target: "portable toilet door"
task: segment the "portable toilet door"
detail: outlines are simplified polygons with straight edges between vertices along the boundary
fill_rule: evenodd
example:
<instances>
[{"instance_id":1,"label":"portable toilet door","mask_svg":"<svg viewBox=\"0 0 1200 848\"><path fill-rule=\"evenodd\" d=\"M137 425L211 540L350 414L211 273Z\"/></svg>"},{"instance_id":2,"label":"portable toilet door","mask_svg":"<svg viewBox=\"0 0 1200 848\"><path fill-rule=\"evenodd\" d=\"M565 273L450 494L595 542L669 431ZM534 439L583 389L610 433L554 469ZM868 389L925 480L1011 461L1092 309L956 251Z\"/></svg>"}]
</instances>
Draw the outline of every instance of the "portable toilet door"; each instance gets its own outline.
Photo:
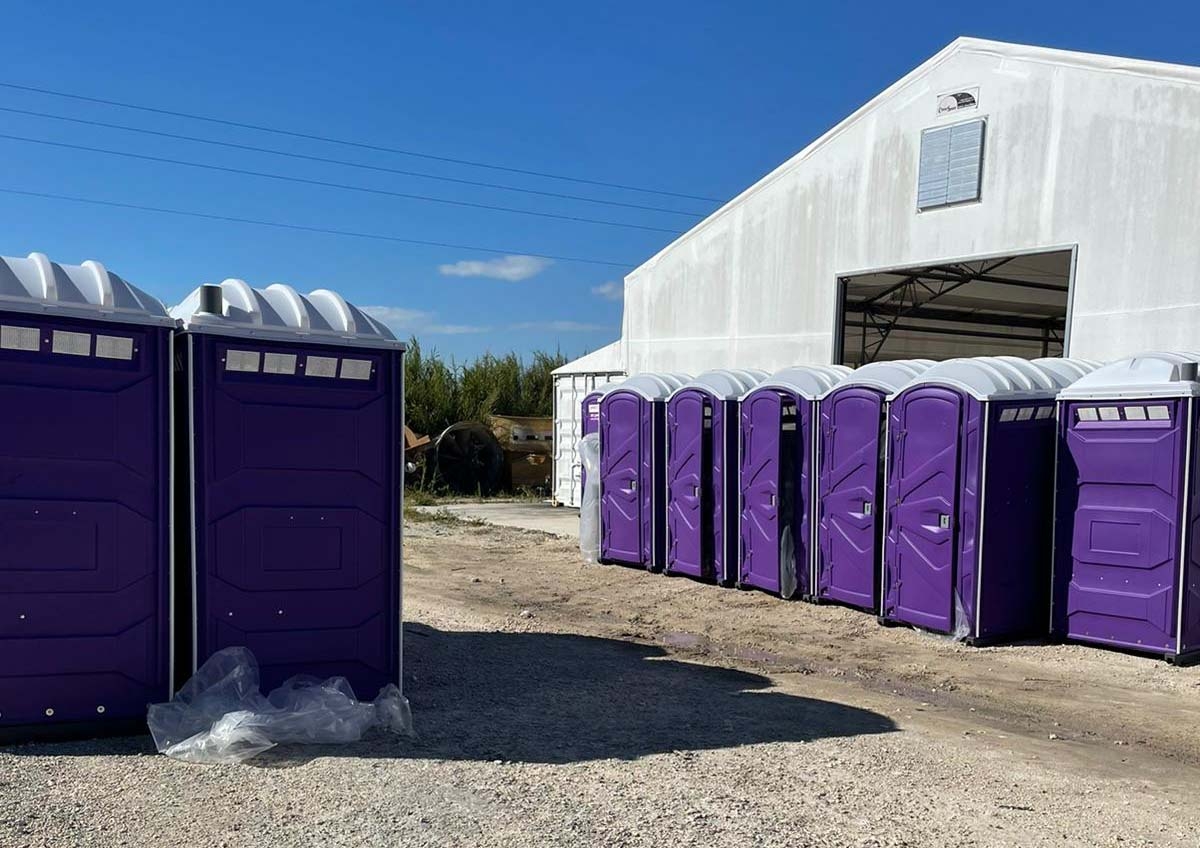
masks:
<instances>
[{"instance_id":1,"label":"portable toilet door","mask_svg":"<svg viewBox=\"0 0 1200 848\"><path fill-rule=\"evenodd\" d=\"M0 459L0 738L19 740L56 735L86 735L145 730L146 703L165 700L171 695L171 549L171 390L173 321L159 302L94 262L62 266L35 252L27 258L0 258L0 407L4 410Z\"/></svg>"},{"instance_id":2,"label":"portable toilet door","mask_svg":"<svg viewBox=\"0 0 1200 848\"><path fill-rule=\"evenodd\" d=\"M844 366L801 366L781 370L744 395L740 403L739 452L739 549L737 586L757 588L786 597L807 597L810 590L813 487L813 434L815 399L851 372Z\"/></svg>"},{"instance_id":3,"label":"portable toilet door","mask_svg":"<svg viewBox=\"0 0 1200 848\"><path fill-rule=\"evenodd\" d=\"M629 378L603 396L600 403L600 485L601 539L600 558L602 562L645 567L654 570L661 568L665 557L665 406L667 397L687 379L684 375L643 373Z\"/></svg>"},{"instance_id":4,"label":"portable toilet door","mask_svg":"<svg viewBox=\"0 0 1200 848\"><path fill-rule=\"evenodd\" d=\"M619 380L609 382L597 387L586 394L581 401L580 408L581 438L599 432L600 400L605 393L619 384ZM586 485L586 471L580 466L580 492Z\"/></svg>"},{"instance_id":5,"label":"portable toilet door","mask_svg":"<svg viewBox=\"0 0 1200 848\"><path fill-rule=\"evenodd\" d=\"M1200 654L1200 562L1196 556L1198 515L1196 459L1196 400L1200 387L1196 380L1197 352L1157 353L1142 354L1098 369L1059 393L1059 441L1052 616L1054 634L1070 639L1160 655L1172 662L1194 662Z\"/></svg>"},{"instance_id":6,"label":"portable toilet door","mask_svg":"<svg viewBox=\"0 0 1200 848\"><path fill-rule=\"evenodd\" d=\"M704 372L675 391L667 401L667 551L665 571L730 586L736 579L737 454L738 404L740 396L767 377L765 370L719 370Z\"/></svg>"},{"instance_id":7,"label":"portable toilet door","mask_svg":"<svg viewBox=\"0 0 1200 848\"><path fill-rule=\"evenodd\" d=\"M923 372L888 399L887 512L881 592L881 622L912 625L981 644L1020 634L1046 631L1053 507L1054 397L1061 388L1091 367L1085 362L1065 371L1009 356L947 360Z\"/></svg>"},{"instance_id":8,"label":"portable toilet door","mask_svg":"<svg viewBox=\"0 0 1200 848\"><path fill-rule=\"evenodd\" d=\"M883 483L886 412L885 398L935 363L930 360L901 360L869 363L857 369L819 398L817 449L817 540L813 581L813 600L841 603L877 613L883 525Z\"/></svg>"},{"instance_id":9,"label":"portable toilet door","mask_svg":"<svg viewBox=\"0 0 1200 848\"><path fill-rule=\"evenodd\" d=\"M382 685L401 681L401 526L403 483L403 345L383 326L332 292L320 289L305 296L282 284L256 290L238 279L196 289L173 313L184 321L187 356L186 395L189 411L192 619L190 665L194 669L220 648L248 646L260 661L263 687L271 688L297 673L346 677L360 697L373 697Z\"/></svg>"}]
</instances>

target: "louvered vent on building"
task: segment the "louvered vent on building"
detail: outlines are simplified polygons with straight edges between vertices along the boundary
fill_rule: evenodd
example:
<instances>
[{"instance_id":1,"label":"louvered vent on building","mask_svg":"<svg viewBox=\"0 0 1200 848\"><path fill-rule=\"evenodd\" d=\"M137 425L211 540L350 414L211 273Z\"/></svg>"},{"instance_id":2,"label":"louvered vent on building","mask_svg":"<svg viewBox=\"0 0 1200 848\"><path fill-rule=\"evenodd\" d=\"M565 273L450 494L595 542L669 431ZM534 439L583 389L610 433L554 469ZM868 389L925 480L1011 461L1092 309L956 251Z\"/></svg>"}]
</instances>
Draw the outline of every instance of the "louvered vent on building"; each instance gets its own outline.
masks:
<instances>
[{"instance_id":1,"label":"louvered vent on building","mask_svg":"<svg viewBox=\"0 0 1200 848\"><path fill-rule=\"evenodd\" d=\"M955 125L924 130L921 135L917 208L923 210L959 203L978 200L980 195L985 120L976 120Z\"/></svg>"}]
</instances>

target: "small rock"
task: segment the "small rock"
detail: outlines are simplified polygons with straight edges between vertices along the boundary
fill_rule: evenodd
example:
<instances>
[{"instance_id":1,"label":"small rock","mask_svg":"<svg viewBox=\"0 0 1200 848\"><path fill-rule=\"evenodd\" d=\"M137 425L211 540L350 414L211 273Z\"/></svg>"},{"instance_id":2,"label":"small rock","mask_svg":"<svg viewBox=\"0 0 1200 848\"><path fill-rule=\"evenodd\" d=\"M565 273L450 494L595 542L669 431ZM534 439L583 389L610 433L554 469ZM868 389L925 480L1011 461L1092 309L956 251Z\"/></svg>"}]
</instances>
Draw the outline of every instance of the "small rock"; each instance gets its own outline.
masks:
<instances>
[{"instance_id":1,"label":"small rock","mask_svg":"<svg viewBox=\"0 0 1200 848\"><path fill-rule=\"evenodd\" d=\"M482 582L480 578L476 577L472 577L470 582L473 583L480 583Z\"/></svg>"},{"instance_id":2,"label":"small rock","mask_svg":"<svg viewBox=\"0 0 1200 848\"><path fill-rule=\"evenodd\" d=\"M1051 740L1055 740L1059 739L1058 735L1053 733L1051 733L1048 738Z\"/></svg>"},{"instance_id":3,"label":"small rock","mask_svg":"<svg viewBox=\"0 0 1200 848\"><path fill-rule=\"evenodd\" d=\"M524 609L519 614L521 618L528 619L534 617L533 613L529 609Z\"/></svg>"}]
</instances>

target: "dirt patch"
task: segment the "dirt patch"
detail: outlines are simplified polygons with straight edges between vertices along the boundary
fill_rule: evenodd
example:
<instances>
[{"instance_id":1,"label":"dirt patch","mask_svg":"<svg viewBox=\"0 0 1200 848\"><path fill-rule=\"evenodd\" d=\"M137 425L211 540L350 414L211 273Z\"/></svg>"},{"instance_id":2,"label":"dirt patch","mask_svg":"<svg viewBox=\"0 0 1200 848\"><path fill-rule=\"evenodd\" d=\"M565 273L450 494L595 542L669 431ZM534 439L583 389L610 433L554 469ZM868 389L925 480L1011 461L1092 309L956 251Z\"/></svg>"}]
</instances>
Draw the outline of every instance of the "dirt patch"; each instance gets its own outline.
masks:
<instances>
[{"instance_id":1,"label":"dirt patch","mask_svg":"<svg viewBox=\"0 0 1200 848\"><path fill-rule=\"evenodd\" d=\"M1200 669L1177 669L1160 661L1076 646L1034 645L974 650L910 630L880 628L869 615L837 607L819 607L620 568L581 565L573 544L542 535L440 519L409 524L406 541L405 691L412 699L419 737L415 742L378 737L344 748L275 750L250 767L190 767L152 754L146 739L29 746L0 750L0 846L197 844L239 846L444 845L732 845L995 846L1194 845L1200 819L1192 800L1200 778Z\"/></svg>"}]
</instances>

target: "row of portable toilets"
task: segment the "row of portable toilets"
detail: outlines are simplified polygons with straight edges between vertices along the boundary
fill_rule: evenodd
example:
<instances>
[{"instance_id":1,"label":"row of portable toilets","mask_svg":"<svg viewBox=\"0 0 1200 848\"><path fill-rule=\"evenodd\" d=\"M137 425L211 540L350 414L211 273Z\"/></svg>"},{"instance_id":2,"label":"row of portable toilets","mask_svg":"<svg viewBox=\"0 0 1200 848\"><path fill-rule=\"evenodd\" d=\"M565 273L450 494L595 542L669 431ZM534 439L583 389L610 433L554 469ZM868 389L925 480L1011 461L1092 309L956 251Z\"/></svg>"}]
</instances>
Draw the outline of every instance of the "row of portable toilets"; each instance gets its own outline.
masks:
<instances>
[{"instance_id":1,"label":"row of portable toilets","mask_svg":"<svg viewBox=\"0 0 1200 848\"><path fill-rule=\"evenodd\" d=\"M980 644L1047 635L1160 655L1175 663L1194 660L1200 648L1200 500L1196 496L1196 353L1150 353L1106 365L1081 360L996 357L878 362L853 370L840 366L800 366L779 371L719 370L698 375L642 374L602 387L583 400L584 430L599 437L600 560L808 600L845 604L875 614L883 624L909 625Z\"/></svg>"},{"instance_id":2,"label":"row of portable toilets","mask_svg":"<svg viewBox=\"0 0 1200 848\"><path fill-rule=\"evenodd\" d=\"M344 677L366 698L399 679L403 430L402 345L385 328L330 290L303 295L282 284L257 290L236 279L201 287L170 313L154 298L93 262L63 266L35 253L26 259L0 257L0 736L13 739L144 726L147 703L166 701L204 660L226 646L248 646L259 659L264 692L296 673Z\"/></svg>"}]
</instances>

